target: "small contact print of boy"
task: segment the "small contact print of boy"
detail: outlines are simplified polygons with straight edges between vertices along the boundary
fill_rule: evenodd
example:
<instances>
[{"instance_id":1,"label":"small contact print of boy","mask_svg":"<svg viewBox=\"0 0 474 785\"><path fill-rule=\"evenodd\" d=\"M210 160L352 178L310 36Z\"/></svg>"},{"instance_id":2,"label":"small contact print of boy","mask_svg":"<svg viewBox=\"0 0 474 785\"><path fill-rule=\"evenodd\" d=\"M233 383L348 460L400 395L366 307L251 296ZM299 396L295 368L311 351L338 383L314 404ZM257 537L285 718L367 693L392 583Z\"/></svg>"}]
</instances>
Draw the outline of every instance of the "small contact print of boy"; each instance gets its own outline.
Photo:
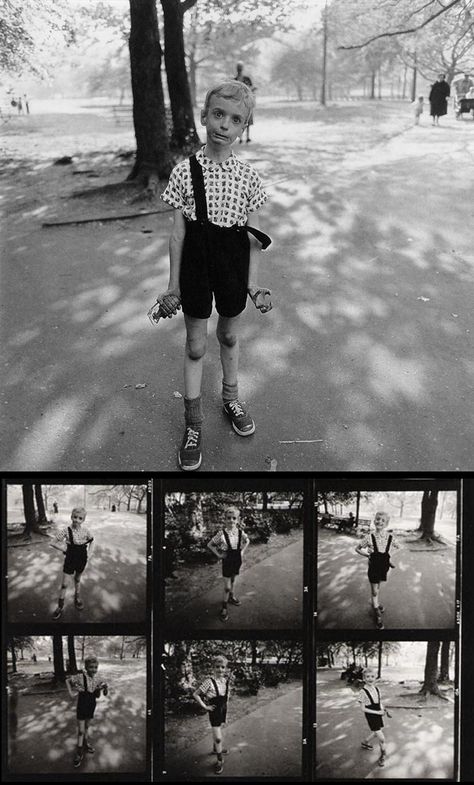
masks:
<instances>
[{"instance_id":1,"label":"small contact print of boy","mask_svg":"<svg viewBox=\"0 0 474 785\"><path fill-rule=\"evenodd\" d=\"M455 691L456 647L454 641L364 641L348 640L319 644L316 650L316 780L410 779L414 780L455 779L455 740L456 718Z\"/></svg>"},{"instance_id":2,"label":"small contact print of boy","mask_svg":"<svg viewBox=\"0 0 474 785\"><path fill-rule=\"evenodd\" d=\"M132 772L137 773L146 771L146 680L147 644L145 636L93 636L56 634L43 636L13 636L7 641L8 693L8 769L10 774L96 774Z\"/></svg>"},{"instance_id":3,"label":"small contact print of boy","mask_svg":"<svg viewBox=\"0 0 474 785\"><path fill-rule=\"evenodd\" d=\"M6 496L7 505L6 530L8 581L8 622L32 623L37 622L75 623L86 622L137 622L146 620L147 489L145 485L54 485L25 483L8 485Z\"/></svg>"},{"instance_id":4,"label":"small contact print of boy","mask_svg":"<svg viewBox=\"0 0 474 785\"><path fill-rule=\"evenodd\" d=\"M302 773L303 652L301 643L296 641L248 640L182 640L165 643L163 662L166 674L165 735L164 770L169 780L199 779L215 776L252 778L257 777L300 777Z\"/></svg>"},{"instance_id":5,"label":"small contact print of boy","mask_svg":"<svg viewBox=\"0 0 474 785\"><path fill-rule=\"evenodd\" d=\"M455 627L456 576L457 491L433 488L429 490L397 491L327 491L318 493L316 523L317 527L318 599L317 627L337 629L449 629Z\"/></svg>"},{"instance_id":6,"label":"small contact print of boy","mask_svg":"<svg viewBox=\"0 0 474 785\"><path fill-rule=\"evenodd\" d=\"M296 629L302 626L303 558L303 495L301 491L272 492L245 492L228 494L223 492L171 493L165 496L165 588L166 624L168 629Z\"/></svg>"}]
</instances>

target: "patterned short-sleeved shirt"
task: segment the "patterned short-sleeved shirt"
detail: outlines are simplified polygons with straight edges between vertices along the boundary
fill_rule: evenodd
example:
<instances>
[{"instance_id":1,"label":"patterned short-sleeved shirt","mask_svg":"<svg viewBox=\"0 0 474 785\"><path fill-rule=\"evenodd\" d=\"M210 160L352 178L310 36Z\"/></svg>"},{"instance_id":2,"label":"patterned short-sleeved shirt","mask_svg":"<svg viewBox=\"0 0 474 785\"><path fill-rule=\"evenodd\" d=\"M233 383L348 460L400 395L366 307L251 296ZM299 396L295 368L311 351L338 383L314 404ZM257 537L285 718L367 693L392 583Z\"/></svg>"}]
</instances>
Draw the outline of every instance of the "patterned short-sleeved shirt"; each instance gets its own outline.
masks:
<instances>
[{"instance_id":1,"label":"patterned short-sleeved shirt","mask_svg":"<svg viewBox=\"0 0 474 785\"><path fill-rule=\"evenodd\" d=\"M377 686L373 685L366 685L365 688L360 690L358 697L358 702L364 706L368 706L372 703L381 703L381 699L380 692ZM367 691L371 697L368 698Z\"/></svg>"},{"instance_id":2,"label":"patterned short-sleeved shirt","mask_svg":"<svg viewBox=\"0 0 474 785\"><path fill-rule=\"evenodd\" d=\"M207 677L198 688L195 692L198 692L204 700L209 700L216 697L216 693L211 677ZM225 696L226 692L227 684L227 679L223 678L218 678L214 677L214 680L217 684L220 696Z\"/></svg>"},{"instance_id":3,"label":"patterned short-sleeved shirt","mask_svg":"<svg viewBox=\"0 0 474 785\"><path fill-rule=\"evenodd\" d=\"M267 199L260 177L253 167L241 160L233 153L224 161L220 163L213 161L206 156L202 148L197 152L196 157L203 170L208 216L209 222L224 227L230 227L236 224L242 226L246 224L249 213L258 209ZM188 158L178 164L171 173L168 185L161 197L168 204L181 211L187 220L196 220L196 215L189 160Z\"/></svg>"},{"instance_id":4,"label":"patterned short-sleeved shirt","mask_svg":"<svg viewBox=\"0 0 474 785\"><path fill-rule=\"evenodd\" d=\"M95 676L88 676L85 671L82 671L77 674L73 676L69 677L70 682L71 686L79 692L85 692L84 675L85 675L87 686L87 692L93 692L103 684L103 679L96 674Z\"/></svg>"},{"instance_id":5,"label":"patterned short-sleeved shirt","mask_svg":"<svg viewBox=\"0 0 474 785\"><path fill-rule=\"evenodd\" d=\"M375 532L369 532L361 541L359 547L367 550L371 553L373 552L372 533L375 538L376 543L379 551L385 551L389 536L392 536L392 540L390 549L398 549L401 547L395 537L385 530L379 533Z\"/></svg>"},{"instance_id":6,"label":"patterned short-sleeved shirt","mask_svg":"<svg viewBox=\"0 0 474 785\"><path fill-rule=\"evenodd\" d=\"M89 529L82 526L77 528L70 526L72 533L74 545L82 545L87 543L94 539L93 538ZM70 539L68 527L64 527L58 531L55 538L56 542L66 544L70 544Z\"/></svg>"},{"instance_id":7,"label":"patterned short-sleeved shirt","mask_svg":"<svg viewBox=\"0 0 474 785\"><path fill-rule=\"evenodd\" d=\"M227 534L229 538L230 544L232 549L236 549L238 546L239 536L239 532L241 532L241 548L245 547L249 542L249 539L245 532L236 527L231 530L227 530ZM210 541L208 544L224 552L228 550L227 543L223 531L219 530Z\"/></svg>"}]
</instances>

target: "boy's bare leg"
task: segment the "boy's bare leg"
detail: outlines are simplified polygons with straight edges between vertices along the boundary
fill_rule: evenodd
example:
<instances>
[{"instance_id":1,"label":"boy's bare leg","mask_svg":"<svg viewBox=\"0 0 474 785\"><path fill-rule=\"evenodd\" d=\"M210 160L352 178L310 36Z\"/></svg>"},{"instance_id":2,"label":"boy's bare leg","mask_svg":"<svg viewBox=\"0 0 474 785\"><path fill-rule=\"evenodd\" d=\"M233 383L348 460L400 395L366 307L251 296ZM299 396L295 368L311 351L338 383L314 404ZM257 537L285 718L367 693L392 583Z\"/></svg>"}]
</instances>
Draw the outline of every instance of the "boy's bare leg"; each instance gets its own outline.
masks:
<instances>
[{"instance_id":1,"label":"boy's bare leg","mask_svg":"<svg viewBox=\"0 0 474 785\"><path fill-rule=\"evenodd\" d=\"M184 316L186 328L186 342L184 362L184 381L185 397L189 400L197 398L201 395L201 389L203 366L203 361L207 348L207 328L208 320L191 317L185 314Z\"/></svg>"},{"instance_id":2,"label":"boy's bare leg","mask_svg":"<svg viewBox=\"0 0 474 785\"><path fill-rule=\"evenodd\" d=\"M81 764L83 757L83 749L85 737L85 720L77 720L77 747L76 754L74 760L74 766L77 767Z\"/></svg>"},{"instance_id":3,"label":"boy's bare leg","mask_svg":"<svg viewBox=\"0 0 474 785\"><path fill-rule=\"evenodd\" d=\"M58 619L62 615L67 588L67 575L61 568L61 581L60 588L58 596L58 604L56 609L53 615L53 619Z\"/></svg>"},{"instance_id":4,"label":"boy's bare leg","mask_svg":"<svg viewBox=\"0 0 474 785\"><path fill-rule=\"evenodd\" d=\"M238 379L239 353L239 339L240 315L233 317L225 317L219 316L216 333L220 346L220 355L222 367L224 384L237 389ZM238 389L235 397L238 398Z\"/></svg>"},{"instance_id":5,"label":"boy's bare leg","mask_svg":"<svg viewBox=\"0 0 474 785\"><path fill-rule=\"evenodd\" d=\"M363 740L362 745L363 747L372 749L372 747L371 743L370 743L376 734L375 731L373 731L369 733L369 735Z\"/></svg>"},{"instance_id":6,"label":"boy's bare leg","mask_svg":"<svg viewBox=\"0 0 474 785\"><path fill-rule=\"evenodd\" d=\"M239 600L235 597L234 590L235 583L236 579L236 576L233 576L230 580L230 587L229 602L234 605L241 605L240 600Z\"/></svg>"},{"instance_id":7,"label":"boy's bare leg","mask_svg":"<svg viewBox=\"0 0 474 785\"><path fill-rule=\"evenodd\" d=\"M75 595L74 598L75 602L75 606L80 610L84 607L83 603L80 597L80 588L82 573L78 573L76 572L74 576Z\"/></svg>"},{"instance_id":8,"label":"boy's bare leg","mask_svg":"<svg viewBox=\"0 0 474 785\"><path fill-rule=\"evenodd\" d=\"M217 773L221 773L223 766L223 757L222 736L220 727L212 727L213 739L213 746L214 750L217 755L216 770Z\"/></svg>"},{"instance_id":9,"label":"boy's bare leg","mask_svg":"<svg viewBox=\"0 0 474 785\"><path fill-rule=\"evenodd\" d=\"M231 579L224 576L224 584L223 595L222 606L220 614L220 618L225 621L228 617L228 612L227 607L231 590Z\"/></svg>"}]
</instances>

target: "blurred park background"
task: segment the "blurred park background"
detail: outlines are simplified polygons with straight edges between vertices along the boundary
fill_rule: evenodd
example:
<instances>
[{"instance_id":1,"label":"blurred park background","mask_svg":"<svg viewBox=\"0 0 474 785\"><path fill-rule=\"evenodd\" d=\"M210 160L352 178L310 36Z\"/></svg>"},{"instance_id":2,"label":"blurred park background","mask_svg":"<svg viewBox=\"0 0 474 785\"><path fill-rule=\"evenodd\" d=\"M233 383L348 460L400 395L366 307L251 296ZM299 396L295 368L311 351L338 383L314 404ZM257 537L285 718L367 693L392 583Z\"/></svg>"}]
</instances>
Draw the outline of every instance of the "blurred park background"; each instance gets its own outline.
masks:
<instances>
[{"instance_id":1,"label":"blurred park background","mask_svg":"<svg viewBox=\"0 0 474 785\"><path fill-rule=\"evenodd\" d=\"M92 635L10 636L7 642L8 696L8 771L17 774L65 774L73 771L73 759L77 742L76 700L69 697L65 684L66 676L78 673L84 666L84 658L93 653L99 660L98 678L108 683L108 695L98 699L90 736L96 753L85 756L80 772L92 773L143 772L146 768L146 702L147 642L144 636Z\"/></svg>"}]
</instances>

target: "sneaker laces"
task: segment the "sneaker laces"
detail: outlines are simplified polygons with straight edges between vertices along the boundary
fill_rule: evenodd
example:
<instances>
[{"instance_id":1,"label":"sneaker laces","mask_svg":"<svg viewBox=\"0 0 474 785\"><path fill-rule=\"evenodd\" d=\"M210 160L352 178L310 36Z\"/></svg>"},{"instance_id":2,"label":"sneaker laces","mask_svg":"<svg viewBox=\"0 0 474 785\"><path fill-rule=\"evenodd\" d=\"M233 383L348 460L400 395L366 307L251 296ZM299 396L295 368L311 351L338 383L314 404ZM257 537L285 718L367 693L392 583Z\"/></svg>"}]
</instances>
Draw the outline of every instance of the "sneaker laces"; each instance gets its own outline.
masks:
<instances>
[{"instance_id":1,"label":"sneaker laces","mask_svg":"<svg viewBox=\"0 0 474 785\"><path fill-rule=\"evenodd\" d=\"M238 400L234 400L229 402L229 408L231 409L235 416L241 416L245 414L245 412L241 404Z\"/></svg>"},{"instance_id":2,"label":"sneaker laces","mask_svg":"<svg viewBox=\"0 0 474 785\"><path fill-rule=\"evenodd\" d=\"M190 426L186 430L186 441L183 449L195 448L198 444L199 436L199 431L194 430Z\"/></svg>"}]
</instances>

